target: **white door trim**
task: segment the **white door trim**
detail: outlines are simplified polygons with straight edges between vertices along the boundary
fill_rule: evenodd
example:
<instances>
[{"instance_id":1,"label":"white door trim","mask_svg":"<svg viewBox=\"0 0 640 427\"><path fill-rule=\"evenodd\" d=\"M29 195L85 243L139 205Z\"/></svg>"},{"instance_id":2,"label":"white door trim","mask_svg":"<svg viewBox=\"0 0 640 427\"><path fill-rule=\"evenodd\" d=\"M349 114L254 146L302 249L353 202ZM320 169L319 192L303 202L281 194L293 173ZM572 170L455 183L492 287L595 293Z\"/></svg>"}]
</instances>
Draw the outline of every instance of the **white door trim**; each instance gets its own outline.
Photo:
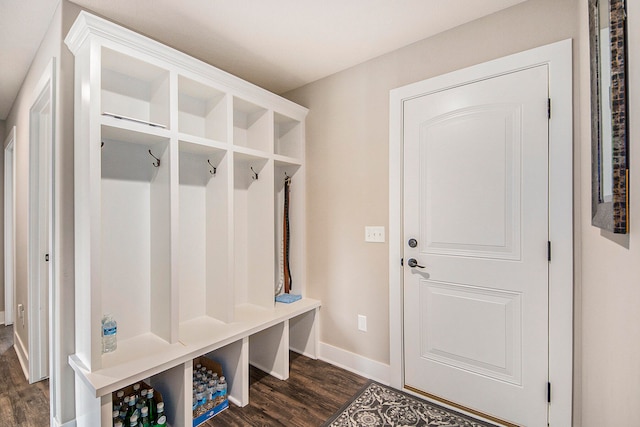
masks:
<instances>
[{"instance_id":1,"label":"white door trim","mask_svg":"<svg viewBox=\"0 0 640 427\"><path fill-rule=\"evenodd\" d=\"M551 119L549 123L549 234L552 244L552 260L549 265L549 376L552 388L549 416L550 426L570 426L572 418L573 366L573 222L572 65L572 41L569 39L502 58L394 89L390 93L389 194L389 248L390 371L391 385L400 389L404 388L403 349L403 272L400 262L403 253L402 228L403 185L402 144L403 102L408 99L503 74L547 63L549 69L549 87L552 109Z\"/></svg>"},{"instance_id":2,"label":"white door trim","mask_svg":"<svg viewBox=\"0 0 640 427\"><path fill-rule=\"evenodd\" d=\"M50 328L52 313L52 288L53 274L51 261L43 266L45 252L52 258L53 205L52 200L53 148L55 144L55 58L51 58L34 90L29 115L29 200L28 216L29 220L28 235L28 301L29 383L36 382L49 377L51 351ZM47 210L42 212L41 177L44 179ZM47 315L42 317L39 307L46 297ZM47 281L44 285L40 280L42 270L47 270ZM45 235L41 227L43 214L48 224ZM46 162L43 177L41 173L43 155Z\"/></svg>"},{"instance_id":3,"label":"white door trim","mask_svg":"<svg viewBox=\"0 0 640 427\"><path fill-rule=\"evenodd\" d=\"M15 295L15 205L15 154L16 128L14 125L5 140L4 147L4 265L5 269L4 274L4 321L5 325L10 325L14 323Z\"/></svg>"}]
</instances>

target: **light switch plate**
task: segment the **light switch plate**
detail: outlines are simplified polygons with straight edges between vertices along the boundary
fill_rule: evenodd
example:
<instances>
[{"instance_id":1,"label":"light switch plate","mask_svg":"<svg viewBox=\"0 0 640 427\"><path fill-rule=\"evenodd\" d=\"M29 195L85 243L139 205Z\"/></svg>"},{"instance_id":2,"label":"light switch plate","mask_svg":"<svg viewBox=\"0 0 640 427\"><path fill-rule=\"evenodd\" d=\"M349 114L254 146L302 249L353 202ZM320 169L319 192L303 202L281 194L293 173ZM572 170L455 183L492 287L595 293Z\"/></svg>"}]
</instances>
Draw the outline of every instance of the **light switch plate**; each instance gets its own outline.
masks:
<instances>
[{"instance_id":1,"label":"light switch plate","mask_svg":"<svg viewBox=\"0 0 640 427\"><path fill-rule=\"evenodd\" d=\"M365 226L365 242L374 242L385 243L385 226Z\"/></svg>"},{"instance_id":2,"label":"light switch plate","mask_svg":"<svg viewBox=\"0 0 640 427\"><path fill-rule=\"evenodd\" d=\"M358 330L365 332L367 331L367 317L363 315L358 315Z\"/></svg>"}]
</instances>

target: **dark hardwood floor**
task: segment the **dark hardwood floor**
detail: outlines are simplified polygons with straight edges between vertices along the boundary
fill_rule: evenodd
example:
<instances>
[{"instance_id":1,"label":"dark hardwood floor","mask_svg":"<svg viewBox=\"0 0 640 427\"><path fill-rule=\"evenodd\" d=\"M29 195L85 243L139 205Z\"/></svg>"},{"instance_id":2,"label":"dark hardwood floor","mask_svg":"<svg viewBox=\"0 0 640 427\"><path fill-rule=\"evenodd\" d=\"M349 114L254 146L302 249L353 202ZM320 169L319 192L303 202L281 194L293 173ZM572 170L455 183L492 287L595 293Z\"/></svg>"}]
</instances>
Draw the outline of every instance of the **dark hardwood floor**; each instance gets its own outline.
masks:
<instances>
[{"instance_id":1,"label":"dark hardwood floor","mask_svg":"<svg viewBox=\"0 0 640 427\"><path fill-rule=\"evenodd\" d=\"M230 407L203 425L208 426L236 426L241 427L250 426L254 427L261 426L316 427L321 425L346 403L367 383L367 379L324 362L307 358L291 351L290 356L290 378L286 381L282 381L250 366L250 403L242 409L230 403Z\"/></svg>"},{"instance_id":2,"label":"dark hardwood floor","mask_svg":"<svg viewBox=\"0 0 640 427\"><path fill-rule=\"evenodd\" d=\"M348 401L366 383L367 379L324 362L307 358L291 351L290 356L290 378L286 381L282 381L250 366L250 404L243 408L230 404L229 408L207 422L202 426L231 426L246 427L271 426L312 427L321 425ZM49 384L46 380L30 386L24 376L13 346L13 328L0 325L0 427L40 427L49 425Z\"/></svg>"},{"instance_id":3,"label":"dark hardwood floor","mask_svg":"<svg viewBox=\"0 0 640 427\"><path fill-rule=\"evenodd\" d=\"M49 380L30 385L24 375L13 345L13 327L0 325L0 427L40 427L49 425Z\"/></svg>"}]
</instances>

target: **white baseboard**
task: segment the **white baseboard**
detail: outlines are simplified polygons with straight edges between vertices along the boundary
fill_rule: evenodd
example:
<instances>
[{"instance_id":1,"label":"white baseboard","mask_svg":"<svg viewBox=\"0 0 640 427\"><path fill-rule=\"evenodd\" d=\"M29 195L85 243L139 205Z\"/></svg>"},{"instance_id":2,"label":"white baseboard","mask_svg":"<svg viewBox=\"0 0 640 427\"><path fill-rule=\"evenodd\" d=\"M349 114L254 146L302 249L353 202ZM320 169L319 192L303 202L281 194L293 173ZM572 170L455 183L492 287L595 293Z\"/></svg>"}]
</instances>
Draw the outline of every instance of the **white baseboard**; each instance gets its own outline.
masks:
<instances>
[{"instance_id":1,"label":"white baseboard","mask_svg":"<svg viewBox=\"0 0 640 427\"><path fill-rule=\"evenodd\" d=\"M386 385L390 384L390 366L386 364L370 359L343 349L332 346L326 343L320 342L319 349L319 359L336 366Z\"/></svg>"},{"instance_id":2,"label":"white baseboard","mask_svg":"<svg viewBox=\"0 0 640 427\"><path fill-rule=\"evenodd\" d=\"M54 418L52 418L50 424L53 427L76 427L76 422L75 420L69 421L63 424L61 424Z\"/></svg>"},{"instance_id":3,"label":"white baseboard","mask_svg":"<svg viewBox=\"0 0 640 427\"><path fill-rule=\"evenodd\" d=\"M14 346L21 366L26 379L29 381L29 358L28 353L25 348L23 343L21 340L19 335L14 331Z\"/></svg>"}]
</instances>

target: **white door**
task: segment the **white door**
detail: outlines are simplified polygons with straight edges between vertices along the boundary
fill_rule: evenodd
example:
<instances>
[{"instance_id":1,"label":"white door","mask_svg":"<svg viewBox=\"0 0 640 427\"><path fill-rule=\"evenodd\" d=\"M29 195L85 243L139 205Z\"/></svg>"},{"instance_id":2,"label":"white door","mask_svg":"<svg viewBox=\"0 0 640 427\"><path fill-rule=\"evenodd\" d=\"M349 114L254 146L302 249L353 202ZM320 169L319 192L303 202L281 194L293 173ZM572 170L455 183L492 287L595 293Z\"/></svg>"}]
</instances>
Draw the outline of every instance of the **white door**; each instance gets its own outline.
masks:
<instances>
[{"instance_id":1,"label":"white door","mask_svg":"<svg viewBox=\"0 0 640 427\"><path fill-rule=\"evenodd\" d=\"M5 292L4 290L5 304L5 325L12 325L14 322L14 316L15 300L14 296L15 284L15 278L14 274L15 268L14 259L15 249L14 196L14 183L15 171L14 150L16 135L16 127L14 126L5 141L4 164L4 265L5 269L4 280Z\"/></svg>"},{"instance_id":2,"label":"white door","mask_svg":"<svg viewBox=\"0 0 640 427\"><path fill-rule=\"evenodd\" d=\"M548 65L527 69L428 94L405 101L403 109L404 167L404 321L405 385L459 405L523 426L547 426L548 338Z\"/></svg>"},{"instance_id":3,"label":"white door","mask_svg":"<svg viewBox=\"0 0 640 427\"><path fill-rule=\"evenodd\" d=\"M54 105L54 64L52 60L37 85L29 119L29 202L28 305L29 365L29 382L33 383L49 377L49 340L50 294L53 290L51 269L52 215L52 167L51 163L54 137Z\"/></svg>"}]
</instances>

